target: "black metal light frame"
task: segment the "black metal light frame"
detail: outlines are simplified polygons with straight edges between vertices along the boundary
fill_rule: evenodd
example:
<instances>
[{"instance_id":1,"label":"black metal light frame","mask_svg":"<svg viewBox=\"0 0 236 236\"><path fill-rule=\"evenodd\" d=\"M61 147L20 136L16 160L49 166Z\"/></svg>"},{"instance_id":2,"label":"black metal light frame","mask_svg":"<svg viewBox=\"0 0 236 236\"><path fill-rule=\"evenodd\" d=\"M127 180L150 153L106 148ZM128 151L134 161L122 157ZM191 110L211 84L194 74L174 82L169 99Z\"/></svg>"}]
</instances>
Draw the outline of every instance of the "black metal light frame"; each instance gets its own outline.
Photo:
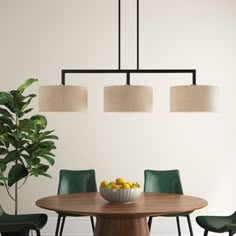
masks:
<instances>
[{"instance_id":1,"label":"black metal light frame","mask_svg":"<svg viewBox=\"0 0 236 236\"><path fill-rule=\"evenodd\" d=\"M121 69L121 0L118 0L118 69L62 69L61 72L61 84L63 85L67 84L65 82L66 78L66 74L98 74L126 74L126 85L130 85L130 74L158 73L169 74L174 73L191 74L192 76L192 85L196 85L196 69L140 69L139 66L139 0L137 0L137 68L135 69Z\"/></svg>"}]
</instances>

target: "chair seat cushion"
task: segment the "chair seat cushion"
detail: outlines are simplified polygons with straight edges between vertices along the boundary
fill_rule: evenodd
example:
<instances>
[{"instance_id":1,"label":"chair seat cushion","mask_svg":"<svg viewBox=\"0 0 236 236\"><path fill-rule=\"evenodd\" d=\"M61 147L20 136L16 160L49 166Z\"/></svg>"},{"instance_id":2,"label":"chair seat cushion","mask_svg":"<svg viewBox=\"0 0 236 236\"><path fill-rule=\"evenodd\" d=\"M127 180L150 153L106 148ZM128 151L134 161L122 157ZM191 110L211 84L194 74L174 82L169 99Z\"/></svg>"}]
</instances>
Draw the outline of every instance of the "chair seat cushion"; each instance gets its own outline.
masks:
<instances>
[{"instance_id":1,"label":"chair seat cushion","mask_svg":"<svg viewBox=\"0 0 236 236\"><path fill-rule=\"evenodd\" d=\"M236 219L234 215L230 215L232 216L198 216L196 219L197 223L203 228L209 231L223 233L223 232L227 232L230 228L229 226L236 224Z\"/></svg>"},{"instance_id":2,"label":"chair seat cushion","mask_svg":"<svg viewBox=\"0 0 236 236\"><path fill-rule=\"evenodd\" d=\"M0 232L17 231L25 228L34 230L36 229L40 229L46 224L47 220L47 215L45 214L27 214L23 215L5 215L1 216L0 227Z\"/></svg>"}]
</instances>

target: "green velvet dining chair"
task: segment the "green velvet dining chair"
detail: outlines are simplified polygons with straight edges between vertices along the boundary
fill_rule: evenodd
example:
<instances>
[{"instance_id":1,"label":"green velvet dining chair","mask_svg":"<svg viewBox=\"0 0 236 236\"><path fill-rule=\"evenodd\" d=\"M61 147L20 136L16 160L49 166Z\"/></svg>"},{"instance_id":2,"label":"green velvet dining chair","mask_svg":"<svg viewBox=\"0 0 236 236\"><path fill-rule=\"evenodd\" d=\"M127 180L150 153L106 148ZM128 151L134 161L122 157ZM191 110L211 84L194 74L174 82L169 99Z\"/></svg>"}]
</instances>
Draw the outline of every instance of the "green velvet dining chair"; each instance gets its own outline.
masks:
<instances>
[{"instance_id":1,"label":"green velvet dining chair","mask_svg":"<svg viewBox=\"0 0 236 236\"><path fill-rule=\"evenodd\" d=\"M65 194L79 193L86 192L97 192L96 178L95 174L95 170L91 169L87 170L60 170L59 178L58 195ZM58 217L57 222L55 236L59 235L62 236L65 220L67 216L73 217L82 216L82 215L65 214L59 213L58 212ZM95 228L94 224L94 220L92 216L90 216L90 217L93 233Z\"/></svg>"},{"instance_id":2,"label":"green velvet dining chair","mask_svg":"<svg viewBox=\"0 0 236 236\"><path fill-rule=\"evenodd\" d=\"M234 233L236 233L236 210L232 215L226 216L200 216L196 217L196 220L199 225L204 229L204 236L207 236L209 231L211 232L218 233L224 233L228 232L229 234L229 236L233 236Z\"/></svg>"},{"instance_id":3,"label":"green velvet dining chair","mask_svg":"<svg viewBox=\"0 0 236 236\"><path fill-rule=\"evenodd\" d=\"M183 191L180 178L179 170L145 170L144 173L144 192L155 192L166 193L179 194L183 194ZM181 231L179 217L183 217L182 216L187 218L188 225L189 227L190 235L193 236L193 232L191 224L190 213L193 213L191 212L185 212L181 213L164 215L162 216L169 217L176 217L178 233L179 236L181 236ZM149 217L148 222L149 231L151 231L152 222L153 216Z\"/></svg>"},{"instance_id":4,"label":"green velvet dining chair","mask_svg":"<svg viewBox=\"0 0 236 236\"><path fill-rule=\"evenodd\" d=\"M46 214L39 213L35 214L29 214L11 215L6 213L0 205L0 232L2 236L6 236L10 235L13 236L18 235L22 235L26 236L29 235L29 231L31 230L35 231L37 236L41 236L40 231L46 224L48 218Z\"/></svg>"}]
</instances>

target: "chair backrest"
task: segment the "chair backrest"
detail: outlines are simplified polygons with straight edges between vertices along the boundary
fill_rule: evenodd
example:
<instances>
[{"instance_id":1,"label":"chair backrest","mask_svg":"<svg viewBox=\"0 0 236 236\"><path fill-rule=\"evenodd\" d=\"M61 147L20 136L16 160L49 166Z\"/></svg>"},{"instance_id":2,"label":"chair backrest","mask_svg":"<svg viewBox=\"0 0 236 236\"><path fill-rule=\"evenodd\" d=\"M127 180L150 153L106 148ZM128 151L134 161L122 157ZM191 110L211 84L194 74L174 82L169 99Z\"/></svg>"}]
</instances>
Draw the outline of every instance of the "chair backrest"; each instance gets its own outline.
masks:
<instances>
[{"instance_id":1,"label":"chair backrest","mask_svg":"<svg viewBox=\"0 0 236 236\"><path fill-rule=\"evenodd\" d=\"M74 193L87 192L97 192L96 179L95 174L95 170L91 169L89 170L60 170L59 181L58 191L57 195L64 194Z\"/></svg>"},{"instance_id":2,"label":"chair backrest","mask_svg":"<svg viewBox=\"0 0 236 236\"><path fill-rule=\"evenodd\" d=\"M183 192L180 178L179 171L177 170L145 170L144 173L144 192L157 192L166 193L183 194Z\"/></svg>"}]
</instances>

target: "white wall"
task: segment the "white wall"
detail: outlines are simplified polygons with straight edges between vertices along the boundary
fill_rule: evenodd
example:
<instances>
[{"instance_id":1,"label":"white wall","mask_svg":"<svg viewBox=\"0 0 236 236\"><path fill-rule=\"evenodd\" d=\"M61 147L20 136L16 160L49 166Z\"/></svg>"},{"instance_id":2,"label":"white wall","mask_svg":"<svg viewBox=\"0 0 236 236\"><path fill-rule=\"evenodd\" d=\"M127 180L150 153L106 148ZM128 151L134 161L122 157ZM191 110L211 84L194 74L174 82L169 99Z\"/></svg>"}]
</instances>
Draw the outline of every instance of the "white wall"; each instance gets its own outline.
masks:
<instances>
[{"instance_id":1,"label":"white wall","mask_svg":"<svg viewBox=\"0 0 236 236\"><path fill-rule=\"evenodd\" d=\"M195 223L195 216L201 214L231 214L235 209L235 200L236 128L236 94L234 89L236 85L235 74L236 50L236 0L140 0L140 68L197 68L197 83L219 85L221 93L221 112L217 114L172 114L168 112L169 94L169 86L190 83L192 79L187 75L150 75L133 77L133 83L153 86L154 94L154 110L152 114L103 114L103 86L125 83L124 77L107 76L67 75L67 83L87 86L89 94L89 108L87 113L79 114L46 114L49 122L49 127L55 130L60 139L57 143L56 164L49 170L53 178L31 178L20 192L20 212L47 212L52 219L57 215L35 207L35 200L42 197L57 194L58 173L61 168L76 169L95 168L98 183L104 179L111 180L119 176L143 183L143 169L171 169L176 168L180 170L185 193L207 199L210 205L206 208L198 211L193 215L194 230L201 235L202 231ZM39 79L39 83L33 86L31 91L37 93L38 86L60 83L60 69L79 68L117 68L117 0L48 0L34 1L0 0L0 65L1 71L0 90L9 90L15 88L31 76ZM122 68L135 68L135 0L125 0L123 5ZM13 204L1 188L1 203L9 212L13 212ZM35 101L35 113L39 107ZM172 230L175 236L175 223ZM164 226L162 236L165 231Z\"/></svg>"}]
</instances>

